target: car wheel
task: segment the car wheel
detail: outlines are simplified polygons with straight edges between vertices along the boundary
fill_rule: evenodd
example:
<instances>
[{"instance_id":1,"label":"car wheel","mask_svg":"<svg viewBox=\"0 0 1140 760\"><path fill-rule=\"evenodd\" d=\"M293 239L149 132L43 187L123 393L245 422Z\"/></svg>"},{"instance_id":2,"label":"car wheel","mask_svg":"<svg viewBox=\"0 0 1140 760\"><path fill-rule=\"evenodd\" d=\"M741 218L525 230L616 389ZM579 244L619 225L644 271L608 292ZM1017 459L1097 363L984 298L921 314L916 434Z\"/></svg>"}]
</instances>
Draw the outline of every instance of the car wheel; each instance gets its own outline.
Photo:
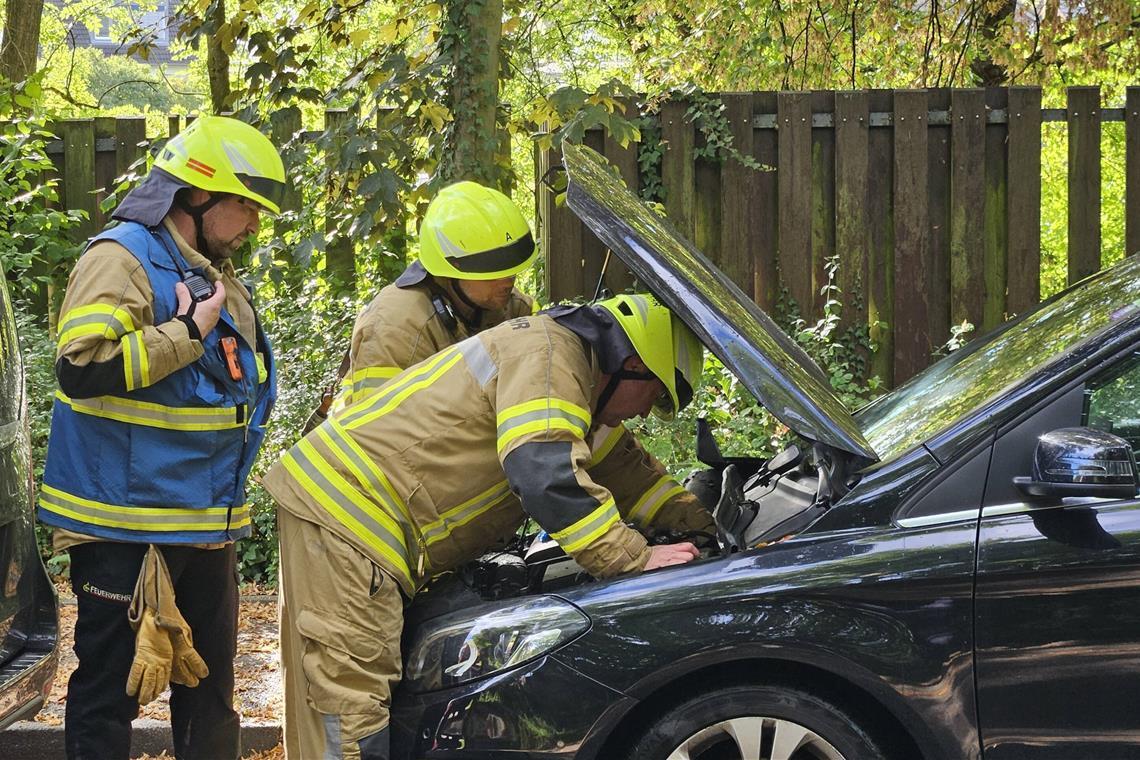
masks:
<instances>
[{"instance_id":1,"label":"car wheel","mask_svg":"<svg viewBox=\"0 0 1140 760\"><path fill-rule=\"evenodd\" d=\"M653 724L632 750L631 760L882 760L883 755L874 742L854 721L838 708L810 694L790 688L759 686L738 686L707 693L689 700L674 708Z\"/></svg>"}]
</instances>

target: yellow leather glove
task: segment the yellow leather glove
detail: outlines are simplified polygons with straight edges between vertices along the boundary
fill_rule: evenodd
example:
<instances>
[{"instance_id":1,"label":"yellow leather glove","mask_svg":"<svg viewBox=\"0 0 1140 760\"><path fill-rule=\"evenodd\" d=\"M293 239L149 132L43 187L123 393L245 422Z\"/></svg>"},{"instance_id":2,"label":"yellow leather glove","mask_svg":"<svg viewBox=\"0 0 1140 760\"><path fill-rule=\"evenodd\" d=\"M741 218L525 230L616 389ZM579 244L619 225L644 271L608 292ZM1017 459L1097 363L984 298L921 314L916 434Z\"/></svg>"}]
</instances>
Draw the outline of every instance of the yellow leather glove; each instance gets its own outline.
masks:
<instances>
[{"instance_id":1,"label":"yellow leather glove","mask_svg":"<svg viewBox=\"0 0 1140 760\"><path fill-rule=\"evenodd\" d=\"M188 625L182 620L182 628L168 629L173 651L170 681L190 687L196 687L202 678L208 677L209 672L208 667L194 648L191 633Z\"/></svg>"},{"instance_id":2,"label":"yellow leather glove","mask_svg":"<svg viewBox=\"0 0 1140 760\"><path fill-rule=\"evenodd\" d=\"M139 705L144 705L155 699L168 687L170 679L170 666L173 650L169 635L166 630L157 626L155 612L149 608L143 607L136 622L132 617L132 623L136 628L136 639L135 656L132 662L127 682L126 693L131 696L137 695Z\"/></svg>"},{"instance_id":3,"label":"yellow leather glove","mask_svg":"<svg viewBox=\"0 0 1140 760\"><path fill-rule=\"evenodd\" d=\"M139 669L139 683L145 683L148 672L162 677L162 685L144 701L140 693L140 704L144 704L160 694L170 682L194 687L209 673L208 668L193 646L191 629L177 608L172 581L162 552L152 544L144 557L130 607L129 618L136 631L136 655L128 685L128 693L133 694L140 686L134 682L136 663Z\"/></svg>"}]
</instances>

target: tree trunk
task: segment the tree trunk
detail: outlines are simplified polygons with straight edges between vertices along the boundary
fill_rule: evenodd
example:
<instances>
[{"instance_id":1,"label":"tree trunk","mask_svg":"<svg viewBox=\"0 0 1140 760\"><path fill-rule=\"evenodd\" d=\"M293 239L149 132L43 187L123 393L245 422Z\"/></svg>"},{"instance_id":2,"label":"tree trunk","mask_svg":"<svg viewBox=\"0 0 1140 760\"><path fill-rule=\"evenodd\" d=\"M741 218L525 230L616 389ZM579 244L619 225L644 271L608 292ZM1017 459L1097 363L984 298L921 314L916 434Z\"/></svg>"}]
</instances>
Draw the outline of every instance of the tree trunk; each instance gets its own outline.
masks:
<instances>
[{"instance_id":1,"label":"tree trunk","mask_svg":"<svg viewBox=\"0 0 1140 760\"><path fill-rule=\"evenodd\" d=\"M22 82L36 71L43 0L7 0L3 40L0 50L0 75L13 82Z\"/></svg>"},{"instance_id":2,"label":"tree trunk","mask_svg":"<svg viewBox=\"0 0 1140 760\"><path fill-rule=\"evenodd\" d=\"M449 0L449 12L461 31L452 52L454 76L451 98L451 109L454 119L451 145L443 171L445 179L453 181L467 179L493 186L501 185L501 178L495 160L501 141L496 128L499 88L500 47L503 6L502 0Z\"/></svg>"},{"instance_id":3,"label":"tree trunk","mask_svg":"<svg viewBox=\"0 0 1140 760\"><path fill-rule=\"evenodd\" d=\"M1004 65L995 62L990 53L1001 31L1001 27L1011 19L1016 9L1016 0L1004 0L998 5L982 0L977 0L981 3L980 14L979 35L984 44L984 52L973 59L969 65L978 87L998 87L1008 85L1010 73Z\"/></svg>"},{"instance_id":4,"label":"tree trunk","mask_svg":"<svg viewBox=\"0 0 1140 760\"><path fill-rule=\"evenodd\" d=\"M207 9L205 27L208 32L206 36L207 58L207 69L210 89L212 110L216 115L229 110L230 82L229 72L230 60L229 53L222 47L218 31L226 22L225 0L214 0Z\"/></svg>"}]
</instances>

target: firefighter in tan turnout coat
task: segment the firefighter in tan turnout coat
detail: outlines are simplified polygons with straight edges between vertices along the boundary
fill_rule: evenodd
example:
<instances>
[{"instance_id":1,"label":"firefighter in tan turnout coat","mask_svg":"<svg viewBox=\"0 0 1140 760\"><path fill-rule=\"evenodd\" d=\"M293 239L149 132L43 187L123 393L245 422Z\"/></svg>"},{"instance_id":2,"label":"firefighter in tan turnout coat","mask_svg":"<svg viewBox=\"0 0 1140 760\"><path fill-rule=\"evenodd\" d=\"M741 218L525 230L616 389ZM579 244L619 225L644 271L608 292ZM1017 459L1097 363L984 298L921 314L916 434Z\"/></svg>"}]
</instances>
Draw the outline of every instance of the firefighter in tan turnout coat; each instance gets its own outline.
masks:
<instances>
[{"instance_id":1,"label":"firefighter in tan turnout coat","mask_svg":"<svg viewBox=\"0 0 1140 760\"><path fill-rule=\"evenodd\" d=\"M354 326L350 348L350 367L343 380L337 407L360 400L406 368L463 339L515 317L530 315L534 309L532 299L514 287L516 275L532 266L537 251L527 223L513 202L504 194L466 180L444 188L430 204L421 227L421 256L391 284L383 288L359 315ZM475 252L461 257L450 255L445 249Z\"/></svg>"},{"instance_id":2,"label":"firefighter in tan turnout coat","mask_svg":"<svg viewBox=\"0 0 1140 760\"><path fill-rule=\"evenodd\" d=\"M691 542L651 547L637 528L666 527L681 531L712 529L711 517L651 459L618 443L629 434L590 435L603 426L620 431L620 422L655 410L667 418L689 401L701 370L702 348L690 331L650 296L621 296L592 306L566 307L512 320L467 339L402 372L378 392L343 409L303 439L272 468L262 482L280 507L282 636L286 697L286 750L288 757L388 758L388 701L401 673L400 639L404 604L430 576L476 558L496 542L512 535L528 514L592 575L605 577L686 562L698 556Z\"/></svg>"}]
</instances>

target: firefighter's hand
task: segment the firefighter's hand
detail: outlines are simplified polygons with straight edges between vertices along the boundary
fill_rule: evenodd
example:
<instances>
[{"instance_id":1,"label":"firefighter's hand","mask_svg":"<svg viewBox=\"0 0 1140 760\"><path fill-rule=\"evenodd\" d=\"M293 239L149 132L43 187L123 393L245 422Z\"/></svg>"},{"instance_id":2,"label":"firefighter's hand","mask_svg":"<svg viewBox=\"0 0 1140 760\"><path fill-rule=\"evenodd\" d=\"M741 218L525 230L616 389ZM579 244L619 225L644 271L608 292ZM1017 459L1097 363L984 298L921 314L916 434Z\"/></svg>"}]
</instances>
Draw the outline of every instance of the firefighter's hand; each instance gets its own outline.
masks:
<instances>
[{"instance_id":1,"label":"firefighter's hand","mask_svg":"<svg viewBox=\"0 0 1140 760\"><path fill-rule=\"evenodd\" d=\"M213 330L218 321L220 311L225 302L226 294L224 285L221 281L213 282L215 292L209 299L196 303L192 301L189 291L185 284L181 282L175 283L175 293L177 301L177 308L176 315L187 315L192 319L198 328L200 336L204 338Z\"/></svg>"},{"instance_id":2,"label":"firefighter's hand","mask_svg":"<svg viewBox=\"0 0 1140 760\"><path fill-rule=\"evenodd\" d=\"M145 608L137 626L135 656L130 669L125 693L131 696L137 696L139 704L144 705L158 697L169 685L173 648L167 631L157 626L155 613L151 608Z\"/></svg>"},{"instance_id":3,"label":"firefighter's hand","mask_svg":"<svg viewBox=\"0 0 1140 760\"><path fill-rule=\"evenodd\" d=\"M699 551L693 543L689 542L675 543L650 547L651 555L643 570L649 570L667 566L683 564L699 557Z\"/></svg>"}]
</instances>

